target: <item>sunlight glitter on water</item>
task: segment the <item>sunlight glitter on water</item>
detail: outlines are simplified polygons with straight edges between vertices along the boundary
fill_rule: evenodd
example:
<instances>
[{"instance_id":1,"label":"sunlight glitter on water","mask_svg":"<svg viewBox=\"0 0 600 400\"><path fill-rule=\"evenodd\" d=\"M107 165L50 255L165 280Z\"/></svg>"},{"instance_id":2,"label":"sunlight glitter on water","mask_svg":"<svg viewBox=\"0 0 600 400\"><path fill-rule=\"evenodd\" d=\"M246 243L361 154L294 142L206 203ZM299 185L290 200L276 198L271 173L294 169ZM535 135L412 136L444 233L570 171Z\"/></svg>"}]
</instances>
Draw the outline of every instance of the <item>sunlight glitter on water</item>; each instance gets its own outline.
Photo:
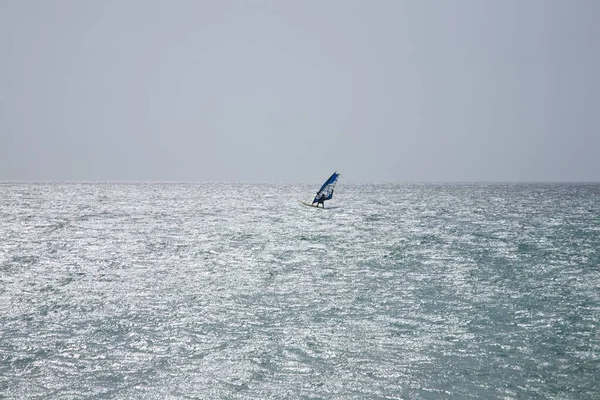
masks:
<instances>
[{"instance_id":1,"label":"sunlight glitter on water","mask_svg":"<svg viewBox=\"0 0 600 400\"><path fill-rule=\"evenodd\" d=\"M600 316L600 186L580 185L575 192L565 185L340 185L329 210L314 210L297 202L314 188L304 185L168 184L2 184L0 192L0 393L9 398L98 396L105 398L284 398L313 397L336 398L593 398L600 390L595 378L600 360L600 338L595 334Z\"/></svg>"}]
</instances>

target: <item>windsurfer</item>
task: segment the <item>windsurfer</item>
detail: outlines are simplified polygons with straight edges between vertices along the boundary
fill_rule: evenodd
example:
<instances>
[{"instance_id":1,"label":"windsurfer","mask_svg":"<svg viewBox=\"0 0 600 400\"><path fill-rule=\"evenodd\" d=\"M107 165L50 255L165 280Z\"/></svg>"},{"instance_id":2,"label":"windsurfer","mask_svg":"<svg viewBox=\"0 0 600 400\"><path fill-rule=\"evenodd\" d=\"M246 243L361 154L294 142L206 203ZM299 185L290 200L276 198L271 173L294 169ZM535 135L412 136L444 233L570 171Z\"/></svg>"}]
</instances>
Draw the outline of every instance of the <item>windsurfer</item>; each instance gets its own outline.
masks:
<instances>
[{"instance_id":1,"label":"windsurfer","mask_svg":"<svg viewBox=\"0 0 600 400\"><path fill-rule=\"evenodd\" d=\"M326 193L321 193L321 195L317 200L317 207L318 207L320 203L323 208L324 208L325 194ZM314 202L313 203L314 205Z\"/></svg>"},{"instance_id":2,"label":"windsurfer","mask_svg":"<svg viewBox=\"0 0 600 400\"><path fill-rule=\"evenodd\" d=\"M307 205L311 205L318 208L319 204L324 208L324 202L328 200L332 199L333 193L334 188L339 176L338 172L334 172L325 182L321 187L317 193L312 203L313 204L303 203Z\"/></svg>"}]
</instances>

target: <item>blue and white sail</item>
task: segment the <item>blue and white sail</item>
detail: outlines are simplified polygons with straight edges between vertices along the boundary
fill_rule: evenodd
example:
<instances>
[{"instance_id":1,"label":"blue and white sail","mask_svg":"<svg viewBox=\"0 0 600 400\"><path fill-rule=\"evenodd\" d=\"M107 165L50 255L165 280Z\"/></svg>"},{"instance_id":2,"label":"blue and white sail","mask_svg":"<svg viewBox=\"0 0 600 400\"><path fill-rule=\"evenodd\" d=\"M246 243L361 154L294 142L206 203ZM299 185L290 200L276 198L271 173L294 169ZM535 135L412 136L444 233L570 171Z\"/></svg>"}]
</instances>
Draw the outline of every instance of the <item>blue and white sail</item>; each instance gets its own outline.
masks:
<instances>
[{"instance_id":1,"label":"blue and white sail","mask_svg":"<svg viewBox=\"0 0 600 400\"><path fill-rule=\"evenodd\" d=\"M321 187L314 198L313 203L321 201L330 200L333 196L334 189L340 175L336 172L334 172Z\"/></svg>"}]
</instances>

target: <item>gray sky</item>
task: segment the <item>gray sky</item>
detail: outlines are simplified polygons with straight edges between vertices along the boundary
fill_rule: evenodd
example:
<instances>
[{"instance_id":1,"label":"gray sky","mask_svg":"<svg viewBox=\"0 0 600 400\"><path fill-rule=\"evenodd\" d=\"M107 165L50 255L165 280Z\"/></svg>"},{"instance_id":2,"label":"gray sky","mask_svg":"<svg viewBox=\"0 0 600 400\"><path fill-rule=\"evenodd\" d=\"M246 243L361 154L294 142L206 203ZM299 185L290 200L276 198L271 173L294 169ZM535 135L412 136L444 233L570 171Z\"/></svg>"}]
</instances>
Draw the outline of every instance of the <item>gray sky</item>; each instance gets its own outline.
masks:
<instances>
[{"instance_id":1,"label":"gray sky","mask_svg":"<svg viewBox=\"0 0 600 400\"><path fill-rule=\"evenodd\" d=\"M592 0L347 1L343 0L215 1L160 1L0 0L0 180L159 180L182 181L321 181L337 168L348 181L600 181L600 1Z\"/></svg>"}]
</instances>

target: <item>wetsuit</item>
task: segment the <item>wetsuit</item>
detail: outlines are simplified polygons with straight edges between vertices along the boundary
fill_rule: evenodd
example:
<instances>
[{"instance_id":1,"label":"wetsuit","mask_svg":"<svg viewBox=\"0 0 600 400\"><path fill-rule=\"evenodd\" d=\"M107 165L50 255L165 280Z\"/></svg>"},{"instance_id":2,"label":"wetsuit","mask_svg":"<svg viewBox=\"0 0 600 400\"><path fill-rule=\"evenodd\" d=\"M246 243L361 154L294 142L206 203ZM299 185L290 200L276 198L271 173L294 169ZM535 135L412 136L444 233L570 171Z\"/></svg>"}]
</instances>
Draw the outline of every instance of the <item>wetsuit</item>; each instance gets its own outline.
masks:
<instances>
[{"instance_id":1,"label":"wetsuit","mask_svg":"<svg viewBox=\"0 0 600 400\"><path fill-rule=\"evenodd\" d=\"M325 195L326 194L322 194L318 200L317 207L320 203L324 209L324 207Z\"/></svg>"}]
</instances>

